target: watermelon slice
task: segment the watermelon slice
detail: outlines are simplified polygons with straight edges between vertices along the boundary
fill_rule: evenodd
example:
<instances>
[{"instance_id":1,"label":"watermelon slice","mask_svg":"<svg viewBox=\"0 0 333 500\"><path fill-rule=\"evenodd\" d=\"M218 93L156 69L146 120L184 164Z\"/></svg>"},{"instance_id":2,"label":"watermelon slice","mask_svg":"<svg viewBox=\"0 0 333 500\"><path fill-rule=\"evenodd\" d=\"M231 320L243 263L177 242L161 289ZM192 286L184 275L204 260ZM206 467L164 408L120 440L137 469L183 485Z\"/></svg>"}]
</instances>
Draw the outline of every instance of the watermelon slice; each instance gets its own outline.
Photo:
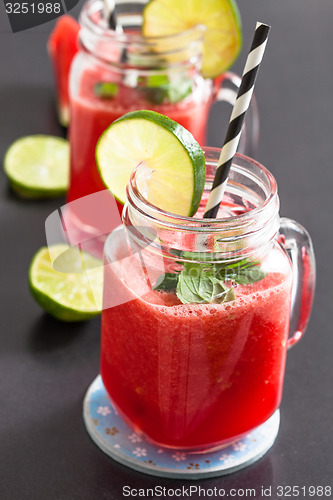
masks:
<instances>
[{"instance_id":1,"label":"watermelon slice","mask_svg":"<svg viewBox=\"0 0 333 500\"><path fill-rule=\"evenodd\" d=\"M69 123L69 95L68 91L69 73L72 61L75 55L78 51L78 33L81 27L75 19L68 15L63 15L58 20L49 38L47 46L53 69L56 89L58 115L61 125L67 127Z\"/></svg>"}]
</instances>

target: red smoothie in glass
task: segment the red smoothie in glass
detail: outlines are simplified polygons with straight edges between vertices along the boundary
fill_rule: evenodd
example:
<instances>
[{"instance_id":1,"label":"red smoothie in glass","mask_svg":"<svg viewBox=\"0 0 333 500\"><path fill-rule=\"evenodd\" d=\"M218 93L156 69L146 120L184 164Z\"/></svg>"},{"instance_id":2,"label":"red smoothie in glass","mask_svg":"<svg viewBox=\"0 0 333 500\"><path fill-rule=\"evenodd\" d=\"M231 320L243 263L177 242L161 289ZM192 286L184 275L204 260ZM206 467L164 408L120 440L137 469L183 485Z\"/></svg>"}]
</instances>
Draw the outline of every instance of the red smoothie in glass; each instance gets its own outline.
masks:
<instances>
[{"instance_id":1,"label":"red smoothie in glass","mask_svg":"<svg viewBox=\"0 0 333 500\"><path fill-rule=\"evenodd\" d=\"M95 161L95 150L98 139L105 129L115 120L127 112L140 109L151 109L159 113L167 115L190 131L202 146L205 142L205 129L212 96L208 89L204 91L200 89L187 96L184 100L173 104L153 104L146 99L140 90L126 85L119 79L119 75L115 75L112 79L118 86L117 94L109 99L102 99L96 95L95 87L99 82L110 81L110 70L103 76L103 69L88 69L83 74L79 84L78 95L71 98L71 114L70 132L71 154L70 186L67 201L71 202L81 197L106 189L100 178Z\"/></svg>"},{"instance_id":2,"label":"red smoothie in glass","mask_svg":"<svg viewBox=\"0 0 333 500\"><path fill-rule=\"evenodd\" d=\"M106 305L112 303L112 293L128 301L103 311L102 322L101 373L104 384L112 400L120 412L135 430L144 433L155 442L165 446L184 448L213 446L238 437L266 421L278 407L281 400L289 323L291 287L291 270L284 267L281 272L268 272L265 278L249 285L236 285L235 290L235 300L218 304L182 304L174 293L154 291L141 295L137 279L134 291L129 269L119 261L114 269L106 265L104 297ZM270 255L270 262L279 261L281 251L275 248Z\"/></svg>"}]
</instances>

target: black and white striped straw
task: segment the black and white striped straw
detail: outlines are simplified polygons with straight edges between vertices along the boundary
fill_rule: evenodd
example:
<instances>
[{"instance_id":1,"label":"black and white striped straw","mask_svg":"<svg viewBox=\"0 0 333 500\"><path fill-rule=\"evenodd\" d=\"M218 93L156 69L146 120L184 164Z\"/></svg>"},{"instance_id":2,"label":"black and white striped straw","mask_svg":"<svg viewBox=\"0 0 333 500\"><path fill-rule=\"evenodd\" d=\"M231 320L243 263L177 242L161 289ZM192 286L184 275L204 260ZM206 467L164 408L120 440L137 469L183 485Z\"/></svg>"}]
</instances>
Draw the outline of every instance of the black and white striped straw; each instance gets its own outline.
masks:
<instances>
[{"instance_id":1,"label":"black and white striped straw","mask_svg":"<svg viewBox=\"0 0 333 500\"><path fill-rule=\"evenodd\" d=\"M249 106L253 92L257 73L264 54L268 37L270 26L257 22L252 44L246 61L240 86L230 119L226 135L219 160L212 188L207 203L204 215L204 218L216 218L220 204L222 200L233 158L237 150L240 138L246 112Z\"/></svg>"}]
</instances>

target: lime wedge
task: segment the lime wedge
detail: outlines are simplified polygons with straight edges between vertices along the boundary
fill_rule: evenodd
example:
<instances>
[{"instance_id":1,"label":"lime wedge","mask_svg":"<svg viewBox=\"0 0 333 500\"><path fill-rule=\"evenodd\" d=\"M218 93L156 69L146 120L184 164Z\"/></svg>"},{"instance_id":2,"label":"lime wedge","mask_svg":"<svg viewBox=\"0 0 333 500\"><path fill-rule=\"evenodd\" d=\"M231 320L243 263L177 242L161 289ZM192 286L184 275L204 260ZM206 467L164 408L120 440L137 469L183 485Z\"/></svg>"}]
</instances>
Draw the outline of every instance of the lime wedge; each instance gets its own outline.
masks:
<instances>
[{"instance_id":1,"label":"lime wedge","mask_svg":"<svg viewBox=\"0 0 333 500\"><path fill-rule=\"evenodd\" d=\"M180 33L200 25L205 26L204 37L202 73L204 77L211 78L218 76L231 66L238 55L242 44L241 20L235 0L150 0L144 9L142 31L144 36L162 36Z\"/></svg>"},{"instance_id":2,"label":"lime wedge","mask_svg":"<svg viewBox=\"0 0 333 500\"><path fill-rule=\"evenodd\" d=\"M142 173L139 188L144 197L152 204L166 211L183 216L191 216L197 211L201 198L204 186L206 171L203 151L190 132L180 125L167 117L152 111L142 110L128 113L111 124L101 136L96 147L96 159L101 178L106 186L121 203L125 203L126 195L126 187L133 169L139 165Z\"/></svg>"},{"instance_id":3,"label":"lime wedge","mask_svg":"<svg viewBox=\"0 0 333 500\"><path fill-rule=\"evenodd\" d=\"M47 312L58 319L65 321L80 321L89 319L101 313L102 305L103 271L102 261L80 251L74 247L68 247L65 243L48 247L42 247L34 256L29 267L29 284L32 295L41 307ZM74 272L60 272L62 268L67 271L70 269ZM53 266L50 256L52 254Z\"/></svg>"},{"instance_id":4,"label":"lime wedge","mask_svg":"<svg viewBox=\"0 0 333 500\"><path fill-rule=\"evenodd\" d=\"M63 138L43 135L34 135L20 138L15 141L8 149L5 155L4 162L4 169L13 190L23 197L28 198L41 198L56 197L65 194L68 187L69 177L69 142Z\"/></svg>"}]
</instances>

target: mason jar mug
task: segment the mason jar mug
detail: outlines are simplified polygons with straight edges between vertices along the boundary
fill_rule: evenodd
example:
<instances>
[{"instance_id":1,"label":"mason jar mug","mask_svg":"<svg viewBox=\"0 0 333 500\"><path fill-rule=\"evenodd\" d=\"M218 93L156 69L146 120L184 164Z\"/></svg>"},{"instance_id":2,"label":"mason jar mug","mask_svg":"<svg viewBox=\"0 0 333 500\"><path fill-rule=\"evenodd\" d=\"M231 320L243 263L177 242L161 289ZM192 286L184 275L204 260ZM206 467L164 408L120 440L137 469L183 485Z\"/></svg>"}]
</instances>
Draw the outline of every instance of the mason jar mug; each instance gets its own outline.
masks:
<instances>
[{"instance_id":1,"label":"mason jar mug","mask_svg":"<svg viewBox=\"0 0 333 500\"><path fill-rule=\"evenodd\" d=\"M203 215L220 153L218 149L206 148L207 178L201 205L196 216L189 218L165 212L150 204L142 194L140 165L133 174L127 190L127 201L123 211L123 225L109 235L104 248L104 302L102 316L101 357L101 375L106 390L114 405L130 427L160 446L184 450L203 450L226 445L266 422L279 408L282 395L287 349L300 339L306 327L311 308L315 283L315 263L311 240L305 229L296 222L279 216L279 201L276 182L271 173L256 161L239 154L235 156L218 218L204 220Z\"/></svg>"}]
</instances>

